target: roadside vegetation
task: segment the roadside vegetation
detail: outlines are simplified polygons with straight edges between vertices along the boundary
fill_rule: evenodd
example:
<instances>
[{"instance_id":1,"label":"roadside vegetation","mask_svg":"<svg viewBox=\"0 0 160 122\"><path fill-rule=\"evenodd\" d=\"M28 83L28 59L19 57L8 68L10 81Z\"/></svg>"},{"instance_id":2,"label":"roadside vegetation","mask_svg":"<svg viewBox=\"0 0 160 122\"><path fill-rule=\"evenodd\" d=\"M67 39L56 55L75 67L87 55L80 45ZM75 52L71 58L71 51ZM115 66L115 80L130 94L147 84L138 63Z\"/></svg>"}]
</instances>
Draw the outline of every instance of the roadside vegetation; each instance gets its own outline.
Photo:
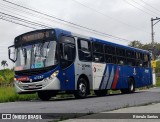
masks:
<instances>
[{"instance_id":1,"label":"roadside vegetation","mask_svg":"<svg viewBox=\"0 0 160 122\"><path fill-rule=\"evenodd\" d=\"M24 101L29 100L38 99L37 94L32 94L20 95L16 93L14 87L12 86L2 86L4 87L0 87L0 103L5 102L9 102L20 101Z\"/></svg>"},{"instance_id":2,"label":"roadside vegetation","mask_svg":"<svg viewBox=\"0 0 160 122\"><path fill-rule=\"evenodd\" d=\"M155 68L156 76L156 86L159 87L160 87L160 61L159 59L156 63L156 70Z\"/></svg>"},{"instance_id":3,"label":"roadside vegetation","mask_svg":"<svg viewBox=\"0 0 160 122\"><path fill-rule=\"evenodd\" d=\"M3 60L2 62L1 60L1 66L3 66L3 70L0 70L0 103L5 102L23 101L29 100L38 99L38 98L37 94L32 94L20 95L15 92L14 83L13 84L14 78L14 69L10 69L6 68L8 66L7 61Z\"/></svg>"},{"instance_id":4,"label":"roadside vegetation","mask_svg":"<svg viewBox=\"0 0 160 122\"><path fill-rule=\"evenodd\" d=\"M156 86L159 87L160 87L160 77L157 77L156 80Z\"/></svg>"}]
</instances>

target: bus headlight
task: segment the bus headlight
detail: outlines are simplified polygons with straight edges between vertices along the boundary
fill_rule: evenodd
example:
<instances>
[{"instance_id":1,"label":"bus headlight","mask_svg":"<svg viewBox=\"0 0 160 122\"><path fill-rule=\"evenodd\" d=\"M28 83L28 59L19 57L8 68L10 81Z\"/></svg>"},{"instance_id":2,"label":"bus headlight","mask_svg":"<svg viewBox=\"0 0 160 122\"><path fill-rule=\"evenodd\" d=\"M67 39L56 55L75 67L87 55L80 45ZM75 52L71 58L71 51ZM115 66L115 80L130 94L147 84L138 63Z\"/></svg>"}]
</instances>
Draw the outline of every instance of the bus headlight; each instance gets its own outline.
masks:
<instances>
[{"instance_id":1,"label":"bus headlight","mask_svg":"<svg viewBox=\"0 0 160 122\"><path fill-rule=\"evenodd\" d=\"M14 82L15 81L18 79L14 78Z\"/></svg>"},{"instance_id":2,"label":"bus headlight","mask_svg":"<svg viewBox=\"0 0 160 122\"><path fill-rule=\"evenodd\" d=\"M50 77L51 79L52 77L52 79L58 75L59 71L55 71Z\"/></svg>"}]
</instances>

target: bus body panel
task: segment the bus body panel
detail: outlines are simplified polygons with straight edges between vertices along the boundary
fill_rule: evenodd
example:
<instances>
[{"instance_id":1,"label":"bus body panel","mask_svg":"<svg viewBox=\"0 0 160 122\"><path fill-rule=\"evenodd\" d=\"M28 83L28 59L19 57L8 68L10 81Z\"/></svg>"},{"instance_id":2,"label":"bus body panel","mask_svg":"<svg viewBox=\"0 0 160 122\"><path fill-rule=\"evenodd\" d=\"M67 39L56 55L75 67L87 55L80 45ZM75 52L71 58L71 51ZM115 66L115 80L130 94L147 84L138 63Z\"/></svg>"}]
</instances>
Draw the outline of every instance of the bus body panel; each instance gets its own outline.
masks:
<instances>
[{"instance_id":1,"label":"bus body panel","mask_svg":"<svg viewBox=\"0 0 160 122\"><path fill-rule=\"evenodd\" d=\"M87 77L87 81L88 79L90 89L93 89L93 85L92 78L93 74L92 76L92 63L90 62L84 62L77 60L77 62L75 64L76 70L75 74L76 76L75 81L76 79L75 88L77 91L77 83L79 78L83 76Z\"/></svg>"},{"instance_id":2,"label":"bus body panel","mask_svg":"<svg viewBox=\"0 0 160 122\"><path fill-rule=\"evenodd\" d=\"M103 81L102 80L104 77L104 73L106 65L107 64L97 63L92 63L92 74L93 88L95 90L99 90L100 85Z\"/></svg>"},{"instance_id":3,"label":"bus body panel","mask_svg":"<svg viewBox=\"0 0 160 122\"><path fill-rule=\"evenodd\" d=\"M62 86L62 90L75 90L75 71L74 64L73 64L67 68L63 70L62 71L62 82L61 80Z\"/></svg>"}]
</instances>

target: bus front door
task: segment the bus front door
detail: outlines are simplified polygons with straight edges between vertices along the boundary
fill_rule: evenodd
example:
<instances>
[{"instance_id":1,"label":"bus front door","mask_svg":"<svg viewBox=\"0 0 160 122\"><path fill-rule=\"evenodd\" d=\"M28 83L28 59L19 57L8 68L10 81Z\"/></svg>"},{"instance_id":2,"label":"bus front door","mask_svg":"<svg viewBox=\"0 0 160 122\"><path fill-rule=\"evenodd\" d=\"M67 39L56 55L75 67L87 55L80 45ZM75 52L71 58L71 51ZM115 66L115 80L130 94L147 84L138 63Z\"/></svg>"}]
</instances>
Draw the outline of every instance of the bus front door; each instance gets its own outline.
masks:
<instances>
[{"instance_id":1,"label":"bus front door","mask_svg":"<svg viewBox=\"0 0 160 122\"><path fill-rule=\"evenodd\" d=\"M71 44L63 43L60 45L61 55L61 69L62 73L61 84L61 88L64 90L75 90L75 70L74 63L76 51L75 50L75 45Z\"/></svg>"}]
</instances>

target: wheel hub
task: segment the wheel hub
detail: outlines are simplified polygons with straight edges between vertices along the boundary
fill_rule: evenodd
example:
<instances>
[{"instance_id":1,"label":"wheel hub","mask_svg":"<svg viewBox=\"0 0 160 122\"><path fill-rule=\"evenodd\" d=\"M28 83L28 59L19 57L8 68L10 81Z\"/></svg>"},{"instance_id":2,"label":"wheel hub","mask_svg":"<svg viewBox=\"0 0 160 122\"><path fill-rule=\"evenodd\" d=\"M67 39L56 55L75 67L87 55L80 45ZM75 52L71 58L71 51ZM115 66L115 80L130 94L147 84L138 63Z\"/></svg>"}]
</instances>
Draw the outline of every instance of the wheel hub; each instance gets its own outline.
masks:
<instances>
[{"instance_id":1,"label":"wheel hub","mask_svg":"<svg viewBox=\"0 0 160 122\"><path fill-rule=\"evenodd\" d=\"M133 84L133 83L131 83L130 90L133 91L133 87L134 89Z\"/></svg>"},{"instance_id":2,"label":"wheel hub","mask_svg":"<svg viewBox=\"0 0 160 122\"><path fill-rule=\"evenodd\" d=\"M85 84L82 83L79 85L79 89L81 93L85 93L86 92L86 88Z\"/></svg>"}]
</instances>

